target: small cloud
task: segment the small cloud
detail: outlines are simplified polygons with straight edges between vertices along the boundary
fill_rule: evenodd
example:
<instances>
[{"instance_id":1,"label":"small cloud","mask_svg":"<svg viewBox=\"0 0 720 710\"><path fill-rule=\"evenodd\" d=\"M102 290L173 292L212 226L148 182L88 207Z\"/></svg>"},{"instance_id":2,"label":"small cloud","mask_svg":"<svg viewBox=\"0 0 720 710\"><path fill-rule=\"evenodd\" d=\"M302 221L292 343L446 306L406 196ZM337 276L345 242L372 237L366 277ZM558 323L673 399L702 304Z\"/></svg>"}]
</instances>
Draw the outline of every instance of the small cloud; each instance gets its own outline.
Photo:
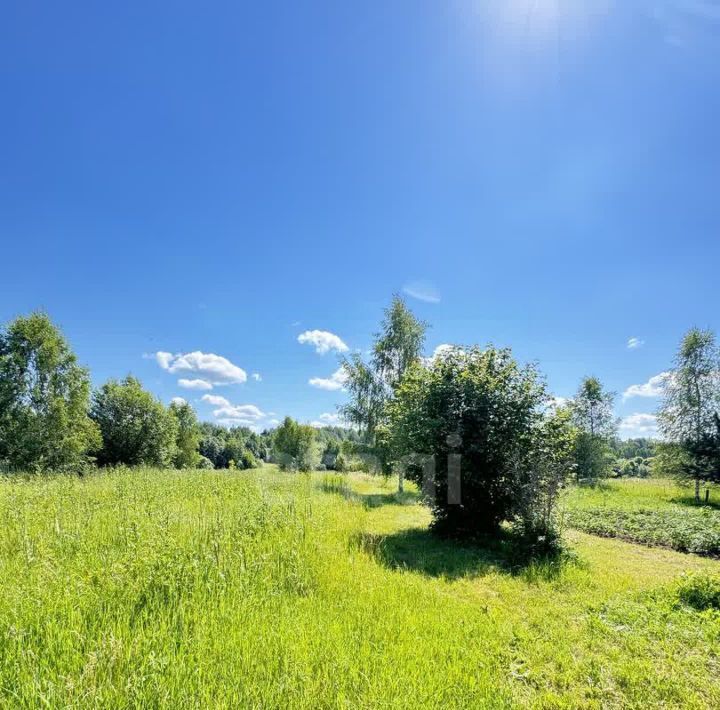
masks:
<instances>
[{"instance_id":1,"label":"small cloud","mask_svg":"<svg viewBox=\"0 0 720 710\"><path fill-rule=\"evenodd\" d=\"M183 397L176 396L171 399L171 404L179 405L183 405L188 403L187 402Z\"/></svg>"},{"instance_id":2,"label":"small cloud","mask_svg":"<svg viewBox=\"0 0 720 710\"><path fill-rule=\"evenodd\" d=\"M154 356L160 368L172 374L189 373L200 375L202 380L213 385L223 385L243 383L247 380L247 375L244 370L231 362L227 358L211 353L196 352L173 354L159 350Z\"/></svg>"},{"instance_id":3,"label":"small cloud","mask_svg":"<svg viewBox=\"0 0 720 710\"><path fill-rule=\"evenodd\" d=\"M328 426L343 426L344 423L340 415L336 413L322 413L316 421L311 423L313 426L317 426L321 427Z\"/></svg>"},{"instance_id":4,"label":"small cloud","mask_svg":"<svg viewBox=\"0 0 720 710\"><path fill-rule=\"evenodd\" d=\"M341 367L328 378L322 378L316 377L309 380L310 385L319 389L330 391L342 390L347 380L347 373L343 367Z\"/></svg>"},{"instance_id":5,"label":"small cloud","mask_svg":"<svg viewBox=\"0 0 720 710\"><path fill-rule=\"evenodd\" d=\"M405 294L422 301L429 303L437 303L441 300L439 291L436 287L429 283L425 282L415 281L406 284L402 289Z\"/></svg>"},{"instance_id":6,"label":"small cloud","mask_svg":"<svg viewBox=\"0 0 720 710\"><path fill-rule=\"evenodd\" d=\"M251 377L254 381L259 382L263 381L262 380L262 376L258 373L252 373Z\"/></svg>"},{"instance_id":7,"label":"small cloud","mask_svg":"<svg viewBox=\"0 0 720 710\"><path fill-rule=\"evenodd\" d=\"M266 415L256 406L251 404L234 406L227 404L213 411L213 415L217 418L237 419L254 422L262 418Z\"/></svg>"},{"instance_id":8,"label":"small cloud","mask_svg":"<svg viewBox=\"0 0 720 710\"><path fill-rule=\"evenodd\" d=\"M201 401L205 402L213 406L221 407L224 406L230 406L230 402L225 398L221 396L215 395L206 394L201 397Z\"/></svg>"},{"instance_id":9,"label":"small cloud","mask_svg":"<svg viewBox=\"0 0 720 710\"><path fill-rule=\"evenodd\" d=\"M635 337L630 337L627 342L627 348L631 350L641 348L645 343L645 341L639 338Z\"/></svg>"},{"instance_id":10,"label":"small cloud","mask_svg":"<svg viewBox=\"0 0 720 710\"><path fill-rule=\"evenodd\" d=\"M199 379L186 379L182 378L178 380L178 385L183 388L187 389L196 390L209 390L213 389L213 385L205 380Z\"/></svg>"},{"instance_id":11,"label":"small cloud","mask_svg":"<svg viewBox=\"0 0 720 710\"><path fill-rule=\"evenodd\" d=\"M268 424L272 426L276 426L280 424L280 421L277 419L270 419L268 422Z\"/></svg>"},{"instance_id":12,"label":"small cloud","mask_svg":"<svg viewBox=\"0 0 720 710\"><path fill-rule=\"evenodd\" d=\"M657 422L657 418L654 414L640 413L636 413L626 417L621 420L619 427L620 432L623 438L653 438L658 436Z\"/></svg>"},{"instance_id":13,"label":"small cloud","mask_svg":"<svg viewBox=\"0 0 720 710\"><path fill-rule=\"evenodd\" d=\"M663 394L666 381L670 376L670 372L663 372L652 377L645 383L632 385L627 388L623 394L623 401L633 397L658 397Z\"/></svg>"},{"instance_id":14,"label":"small cloud","mask_svg":"<svg viewBox=\"0 0 720 710\"><path fill-rule=\"evenodd\" d=\"M347 352L349 349L339 336L327 331L317 330L309 330L300 334L297 339L300 344L310 344L314 346L317 353L322 355L332 350L339 352Z\"/></svg>"}]
</instances>

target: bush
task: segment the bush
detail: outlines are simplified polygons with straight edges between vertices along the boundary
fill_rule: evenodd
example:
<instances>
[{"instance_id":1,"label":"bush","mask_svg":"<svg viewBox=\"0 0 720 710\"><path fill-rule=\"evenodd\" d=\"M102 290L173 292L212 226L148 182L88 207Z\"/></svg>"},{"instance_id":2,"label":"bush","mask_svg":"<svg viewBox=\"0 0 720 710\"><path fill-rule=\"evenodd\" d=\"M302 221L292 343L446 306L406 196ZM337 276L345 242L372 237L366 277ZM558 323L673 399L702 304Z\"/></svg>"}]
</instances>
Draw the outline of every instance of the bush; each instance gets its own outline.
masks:
<instances>
[{"instance_id":1,"label":"bush","mask_svg":"<svg viewBox=\"0 0 720 710\"><path fill-rule=\"evenodd\" d=\"M171 466L177 453L178 424L174 415L153 395L144 389L136 378L129 376L122 381L110 380L94 394L91 415L99 427L102 437L102 447L97 456L99 465L110 465L125 464L129 466L148 465L163 467Z\"/></svg>"},{"instance_id":2,"label":"bush","mask_svg":"<svg viewBox=\"0 0 720 710\"><path fill-rule=\"evenodd\" d=\"M251 451L246 449L241 453L241 458L239 463L239 467L243 469L253 469L258 467L258 463L255 457Z\"/></svg>"},{"instance_id":3,"label":"bush","mask_svg":"<svg viewBox=\"0 0 720 710\"><path fill-rule=\"evenodd\" d=\"M205 456L199 455L198 461L196 467L200 469L213 470L215 469L213 462Z\"/></svg>"},{"instance_id":4,"label":"bush","mask_svg":"<svg viewBox=\"0 0 720 710\"><path fill-rule=\"evenodd\" d=\"M299 471L308 472L316 469L320 462L320 454L316 436L316 431L312 426L299 424L290 417L286 417L282 424L274 432L273 460L277 461L281 469L287 471Z\"/></svg>"},{"instance_id":5,"label":"bush","mask_svg":"<svg viewBox=\"0 0 720 710\"><path fill-rule=\"evenodd\" d=\"M407 474L422 485L429 498L436 530L454 535L497 534L503 521L519 521L538 538L549 535L554 525L555 504L560 487L572 467L572 441L568 412L557 418L544 415L548 399L543 382L533 366L520 367L507 349L456 348L426 366L416 365L405 377L388 409L394 457L404 469L414 462ZM429 464L434 466L434 474L428 482L420 472Z\"/></svg>"},{"instance_id":6,"label":"bush","mask_svg":"<svg viewBox=\"0 0 720 710\"><path fill-rule=\"evenodd\" d=\"M677 589L678 598L681 602L698 610L715 609L720 611L720 576L707 573L691 573L683 575Z\"/></svg>"}]
</instances>

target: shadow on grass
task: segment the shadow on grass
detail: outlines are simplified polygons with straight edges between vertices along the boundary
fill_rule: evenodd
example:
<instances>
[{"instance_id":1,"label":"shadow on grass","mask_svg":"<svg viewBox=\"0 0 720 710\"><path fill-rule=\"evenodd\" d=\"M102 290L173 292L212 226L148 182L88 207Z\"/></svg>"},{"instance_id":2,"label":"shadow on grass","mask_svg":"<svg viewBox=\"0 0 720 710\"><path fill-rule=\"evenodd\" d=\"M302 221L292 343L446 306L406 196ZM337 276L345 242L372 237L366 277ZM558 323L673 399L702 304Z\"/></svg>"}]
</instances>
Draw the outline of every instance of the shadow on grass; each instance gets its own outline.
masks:
<instances>
[{"instance_id":1,"label":"shadow on grass","mask_svg":"<svg viewBox=\"0 0 720 710\"><path fill-rule=\"evenodd\" d=\"M529 581L547 581L558 578L567 564L579 564L576 558L566 553L548 558L529 558L519 552L510 533L505 533L498 539L493 538L472 543L442 538L428 529L410 528L387 536L364 532L356 536L353 543L370 554L381 564L389 568L413 571L429 577L440 577L448 579L474 578L496 573L522 577Z\"/></svg>"},{"instance_id":2,"label":"shadow on grass","mask_svg":"<svg viewBox=\"0 0 720 710\"><path fill-rule=\"evenodd\" d=\"M669 502L698 509L703 507L710 508L714 510L720 510L720 501L713 500L711 495L710 499L706 502L704 492L701 493L701 501L698 505L695 500L693 493L684 494L671 498Z\"/></svg>"},{"instance_id":3,"label":"shadow on grass","mask_svg":"<svg viewBox=\"0 0 720 710\"><path fill-rule=\"evenodd\" d=\"M388 505L403 505L414 504L419 501L419 495L414 492L406 492L400 493L396 491L391 493L356 494L356 499L362 503L366 508L376 508Z\"/></svg>"},{"instance_id":4,"label":"shadow on grass","mask_svg":"<svg viewBox=\"0 0 720 710\"><path fill-rule=\"evenodd\" d=\"M409 505L417 503L420 498L418 493L411 491L401 493L397 491L380 493L360 493L353 490L346 478L340 475L327 475L317 485L323 492L340 495L346 499L355 501L370 509L391 505Z\"/></svg>"}]
</instances>

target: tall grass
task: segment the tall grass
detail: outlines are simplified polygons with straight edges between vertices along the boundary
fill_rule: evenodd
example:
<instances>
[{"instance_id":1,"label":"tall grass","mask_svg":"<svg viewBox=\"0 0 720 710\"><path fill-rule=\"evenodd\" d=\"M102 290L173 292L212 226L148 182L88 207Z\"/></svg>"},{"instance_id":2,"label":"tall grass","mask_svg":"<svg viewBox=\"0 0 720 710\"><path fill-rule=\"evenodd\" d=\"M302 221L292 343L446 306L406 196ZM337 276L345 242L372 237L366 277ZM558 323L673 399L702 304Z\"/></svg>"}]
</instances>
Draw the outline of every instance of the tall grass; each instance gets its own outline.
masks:
<instances>
[{"instance_id":1,"label":"tall grass","mask_svg":"<svg viewBox=\"0 0 720 710\"><path fill-rule=\"evenodd\" d=\"M0 698L4 707L508 707L533 704L542 707L691 705L709 707L720 703L718 682L710 670L719 651L720 621L677 603L677 593L665 594L684 569L716 570L716 563L648 549L646 558L633 557L622 542L575 540L580 562L549 576L536 569L519 570L493 553L438 540L427 534L427 511L406 496L400 500L380 481L356 475L345 480L277 473L270 468L261 472L176 472L141 470L72 477L6 479L0 483Z\"/></svg>"}]
</instances>

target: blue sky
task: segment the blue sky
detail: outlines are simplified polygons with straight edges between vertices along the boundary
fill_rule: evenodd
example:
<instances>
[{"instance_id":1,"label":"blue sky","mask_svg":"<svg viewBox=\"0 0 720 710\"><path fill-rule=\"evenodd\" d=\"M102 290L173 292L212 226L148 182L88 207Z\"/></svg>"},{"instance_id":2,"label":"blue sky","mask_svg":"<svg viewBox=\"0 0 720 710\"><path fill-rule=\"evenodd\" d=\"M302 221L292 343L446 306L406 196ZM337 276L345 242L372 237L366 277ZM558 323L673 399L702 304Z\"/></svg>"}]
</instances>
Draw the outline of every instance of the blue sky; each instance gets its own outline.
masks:
<instances>
[{"instance_id":1,"label":"blue sky","mask_svg":"<svg viewBox=\"0 0 720 710\"><path fill-rule=\"evenodd\" d=\"M651 432L651 414L657 397L621 394L666 370L683 331L693 324L718 329L720 241L720 3L715 0L620 1L514 0L483 2L54 3L10 0L0 11L0 240L1 244L0 321L42 307L60 324L97 383L132 372L165 401L180 395L194 403L203 419L244 418L261 426L286 413L310 422L334 411L343 391L313 387L336 372L338 343L320 355L325 336L298 336L316 330L336 335L347 348L365 350L392 293L406 288L411 306L432 324L427 351L442 343L511 345L521 360L537 360L557 396L571 396L583 374L595 374L617 393L624 436ZM214 382L212 391L182 388L179 379Z\"/></svg>"}]
</instances>

